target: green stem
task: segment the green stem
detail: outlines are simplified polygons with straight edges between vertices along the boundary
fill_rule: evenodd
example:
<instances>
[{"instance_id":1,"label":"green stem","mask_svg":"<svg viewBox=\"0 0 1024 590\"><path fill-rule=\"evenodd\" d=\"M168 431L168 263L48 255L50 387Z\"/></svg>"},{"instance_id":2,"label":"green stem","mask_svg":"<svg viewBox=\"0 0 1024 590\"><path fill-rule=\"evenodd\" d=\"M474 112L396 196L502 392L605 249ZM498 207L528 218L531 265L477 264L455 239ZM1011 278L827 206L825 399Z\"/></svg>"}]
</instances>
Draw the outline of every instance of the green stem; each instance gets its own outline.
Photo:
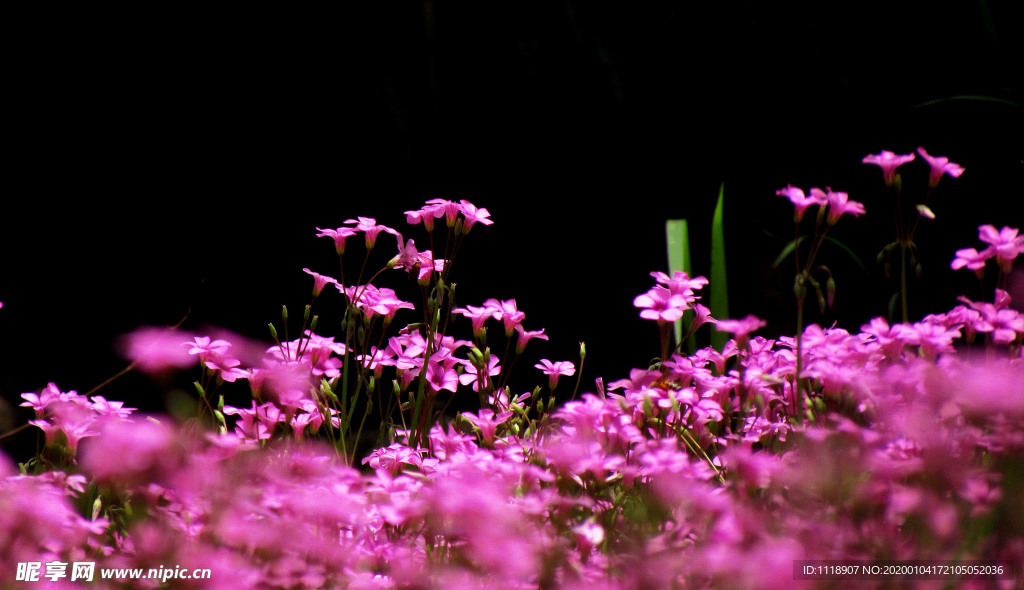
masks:
<instances>
[{"instance_id":1,"label":"green stem","mask_svg":"<svg viewBox=\"0 0 1024 590\"><path fill-rule=\"evenodd\" d=\"M906 242L901 242L900 246L901 252L900 269L901 277L900 292L902 319L903 324L909 322L907 294L907 278L906 265L907 267L906 256L907 246Z\"/></svg>"}]
</instances>

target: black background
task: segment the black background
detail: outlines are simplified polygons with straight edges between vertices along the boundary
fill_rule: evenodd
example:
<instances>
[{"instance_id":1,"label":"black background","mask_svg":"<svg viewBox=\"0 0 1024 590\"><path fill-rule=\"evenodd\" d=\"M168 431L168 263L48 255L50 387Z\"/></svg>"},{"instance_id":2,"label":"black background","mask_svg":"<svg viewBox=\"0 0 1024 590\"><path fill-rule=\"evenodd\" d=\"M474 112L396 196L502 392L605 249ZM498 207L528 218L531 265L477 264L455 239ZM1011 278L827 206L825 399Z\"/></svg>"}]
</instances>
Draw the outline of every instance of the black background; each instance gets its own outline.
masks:
<instances>
[{"instance_id":1,"label":"black background","mask_svg":"<svg viewBox=\"0 0 1024 590\"><path fill-rule=\"evenodd\" d=\"M465 199L490 210L495 225L474 230L458 261L459 303L479 305L485 298L516 299L530 329L546 328L552 342L531 344L530 364L520 363L514 389L533 387L535 358L575 360L579 340L589 344L584 390L599 376L617 380L658 353L655 325L639 318L631 299L654 284L648 273L666 269L664 221L684 217L690 219L696 271L707 275L711 215L719 185L725 183L731 315L757 314L770 320L766 335L793 330L792 268L771 269L770 262L792 236L791 205L773 193L784 185L833 187L866 204L867 216L842 221L834 233L864 258L862 271L836 250L823 252L840 285L835 309L810 319L855 328L884 309L896 283L884 279L873 255L893 237L891 211L877 167L860 164L862 156L886 149L908 154L920 145L967 168L960 180L944 179L931 203L939 219L919 230L925 276L911 290L913 319L951 307L960 292L982 297L970 272L948 269L955 249L976 245L979 223L1020 226L1024 190L1021 94L1021 7L1012 0L966 2L715 2L427 2L373 2L359 9L171 12L46 12L12 16L4 72L7 175L0 239L2 361L3 431L27 419L18 396L54 381L64 390L86 391L126 365L110 345L114 337L142 325L171 325L191 309L186 327L217 325L260 339L285 303L298 315L311 285L302 268L334 272L332 243L315 237L315 227L337 227L350 216L371 216L416 238L401 213L431 198ZM160 390L136 375L104 388L103 394L153 411L163 407ZM923 188L928 168L920 159L902 169L908 191ZM393 238L384 236L376 253L378 264L392 255ZM328 294L321 312L330 319L341 297ZM337 333L326 320L320 332Z\"/></svg>"}]
</instances>

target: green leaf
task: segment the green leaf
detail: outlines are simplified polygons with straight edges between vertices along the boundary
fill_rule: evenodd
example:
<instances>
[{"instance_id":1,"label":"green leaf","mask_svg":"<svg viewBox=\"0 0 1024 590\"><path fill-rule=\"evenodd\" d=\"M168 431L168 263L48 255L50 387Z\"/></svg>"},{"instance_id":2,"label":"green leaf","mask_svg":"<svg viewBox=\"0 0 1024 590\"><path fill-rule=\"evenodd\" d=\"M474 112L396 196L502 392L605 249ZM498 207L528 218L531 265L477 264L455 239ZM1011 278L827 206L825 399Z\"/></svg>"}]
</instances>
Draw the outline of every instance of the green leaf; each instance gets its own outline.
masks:
<instances>
[{"instance_id":1,"label":"green leaf","mask_svg":"<svg viewBox=\"0 0 1024 590\"><path fill-rule=\"evenodd\" d=\"M712 317L716 319L729 319L725 242L723 225L724 209L724 182L720 187L719 194L713 217L711 247L711 275L709 285L709 307ZM728 333L712 331L712 346L720 351L728 339Z\"/></svg>"},{"instance_id":2,"label":"green leaf","mask_svg":"<svg viewBox=\"0 0 1024 590\"><path fill-rule=\"evenodd\" d=\"M670 277L676 272L685 272L688 276L692 276L692 270L687 221L686 219L674 219L666 221L666 233L668 253L669 271ZM692 311L687 310L682 318L675 322L674 329L675 341L678 345L682 337L682 325L689 326L693 316ZM696 343L692 337L686 344L691 354L696 351Z\"/></svg>"},{"instance_id":3,"label":"green leaf","mask_svg":"<svg viewBox=\"0 0 1024 590\"><path fill-rule=\"evenodd\" d=\"M1008 99L985 95L957 95L926 101L912 106L912 108L919 108L932 106L949 102L989 102L1001 104L1020 109L1024 109L1024 105Z\"/></svg>"},{"instance_id":4,"label":"green leaf","mask_svg":"<svg viewBox=\"0 0 1024 590\"><path fill-rule=\"evenodd\" d=\"M778 268L781 264L789 255L793 253L795 249L807 236L800 236L800 237L789 242L783 249L773 263L772 268Z\"/></svg>"},{"instance_id":5,"label":"green leaf","mask_svg":"<svg viewBox=\"0 0 1024 590\"><path fill-rule=\"evenodd\" d=\"M844 244L830 236L826 236L825 239L841 248L845 252L849 255L861 270L866 270L865 266L859 257L848 247Z\"/></svg>"}]
</instances>

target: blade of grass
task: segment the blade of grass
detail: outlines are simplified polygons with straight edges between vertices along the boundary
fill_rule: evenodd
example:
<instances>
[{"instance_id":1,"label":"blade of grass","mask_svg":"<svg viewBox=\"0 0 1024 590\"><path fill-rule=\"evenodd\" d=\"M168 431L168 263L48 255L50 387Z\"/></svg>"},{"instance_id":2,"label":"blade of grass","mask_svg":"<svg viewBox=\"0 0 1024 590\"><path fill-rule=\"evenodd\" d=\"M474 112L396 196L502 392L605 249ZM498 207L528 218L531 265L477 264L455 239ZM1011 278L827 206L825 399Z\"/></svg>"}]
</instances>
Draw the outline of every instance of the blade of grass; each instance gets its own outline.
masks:
<instances>
[{"instance_id":1,"label":"blade of grass","mask_svg":"<svg viewBox=\"0 0 1024 590\"><path fill-rule=\"evenodd\" d=\"M666 232L669 267L669 274L673 276L675 272L685 272L688 276L692 276L692 271L687 223L687 219L674 219L666 221ZM693 318L693 311L687 310L682 318L676 321L674 327L675 342L677 346L682 337L682 327L685 323L688 327ZM696 351L695 341L691 338L686 344L691 354Z\"/></svg>"},{"instance_id":2,"label":"blade of grass","mask_svg":"<svg viewBox=\"0 0 1024 590\"><path fill-rule=\"evenodd\" d=\"M709 287L709 307L712 317L716 319L725 319L729 318L725 244L723 219L724 215L724 182L720 187L719 194L712 221L711 256L711 273ZM712 331L712 346L720 351L728 339L728 333Z\"/></svg>"}]
</instances>

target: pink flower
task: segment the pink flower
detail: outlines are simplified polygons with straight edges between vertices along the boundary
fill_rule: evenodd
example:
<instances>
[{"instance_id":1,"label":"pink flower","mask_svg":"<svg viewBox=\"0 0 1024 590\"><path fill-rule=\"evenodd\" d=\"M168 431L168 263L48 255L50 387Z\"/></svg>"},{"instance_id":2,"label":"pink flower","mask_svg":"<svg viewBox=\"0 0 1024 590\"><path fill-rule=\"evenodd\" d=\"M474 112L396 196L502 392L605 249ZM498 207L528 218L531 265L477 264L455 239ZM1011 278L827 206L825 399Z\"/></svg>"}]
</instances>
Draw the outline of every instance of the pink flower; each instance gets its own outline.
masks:
<instances>
[{"instance_id":1,"label":"pink flower","mask_svg":"<svg viewBox=\"0 0 1024 590\"><path fill-rule=\"evenodd\" d=\"M184 369L196 364L196 358L183 348L182 344L195 337L190 334L166 328L148 327L141 327L118 340L118 347L121 355L128 359L136 362L140 371L149 374L154 374L169 368L176 369Z\"/></svg>"},{"instance_id":2,"label":"pink flower","mask_svg":"<svg viewBox=\"0 0 1024 590\"><path fill-rule=\"evenodd\" d=\"M491 306L477 307L468 305L464 308L457 308L452 310L452 313L464 315L472 320L474 336L479 338L484 332L484 324L486 320L491 318L500 319L502 313Z\"/></svg>"},{"instance_id":3,"label":"pink flower","mask_svg":"<svg viewBox=\"0 0 1024 590\"><path fill-rule=\"evenodd\" d=\"M1019 229L1005 226L999 231L991 224L979 226L979 239L991 245L1001 269L1005 273L1009 273L1012 268L1012 261L1019 253L1024 252L1024 236L1018 236Z\"/></svg>"},{"instance_id":4,"label":"pink flower","mask_svg":"<svg viewBox=\"0 0 1024 590\"><path fill-rule=\"evenodd\" d=\"M397 236L401 235L397 231L387 226L377 224L375 218L359 217L356 219L351 219L345 220L344 224L355 224L355 230L364 232L365 241L367 249L373 249L378 235L381 231Z\"/></svg>"},{"instance_id":5,"label":"pink flower","mask_svg":"<svg viewBox=\"0 0 1024 590\"><path fill-rule=\"evenodd\" d=\"M398 236L399 254L389 262L389 266L396 269L405 269L410 273L418 269L417 280L421 285L428 285L431 272L442 272L446 265L447 260L441 259L435 260L430 250L418 252L412 239L403 244L402 236Z\"/></svg>"},{"instance_id":6,"label":"pink flower","mask_svg":"<svg viewBox=\"0 0 1024 590\"><path fill-rule=\"evenodd\" d=\"M515 328L518 335L516 350L516 354L522 354L527 343L532 339L549 340L548 336L544 334L544 329L536 331L526 331L519 323Z\"/></svg>"},{"instance_id":7,"label":"pink flower","mask_svg":"<svg viewBox=\"0 0 1024 590\"><path fill-rule=\"evenodd\" d=\"M428 203L419 210L405 211L407 218L407 223L415 225L422 222L426 230L429 232L433 231L434 225L434 219L445 215L445 209L442 205Z\"/></svg>"},{"instance_id":8,"label":"pink flower","mask_svg":"<svg viewBox=\"0 0 1024 590\"><path fill-rule=\"evenodd\" d=\"M462 412L461 416L480 430L482 439L486 445L493 443L497 427L506 421L514 414L510 411L506 411L496 415L491 409L483 408L476 415Z\"/></svg>"},{"instance_id":9,"label":"pink flower","mask_svg":"<svg viewBox=\"0 0 1024 590\"><path fill-rule=\"evenodd\" d=\"M438 360L438 356L436 353L427 363L427 383L436 393L443 389L455 393L459 382L459 377L454 368L445 368Z\"/></svg>"},{"instance_id":10,"label":"pink flower","mask_svg":"<svg viewBox=\"0 0 1024 590\"><path fill-rule=\"evenodd\" d=\"M524 313L518 310L514 299L510 300L502 301L493 298L485 301L484 306L494 311L493 318L503 321L505 328L506 337L510 337L515 332L515 328L522 322L525 317Z\"/></svg>"},{"instance_id":11,"label":"pink flower","mask_svg":"<svg viewBox=\"0 0 1024 590\"><path fill-rule=\"evenodd\" d=\"M640 313L640 317L661 322L673 322L681 318L685 310L690 307L684 295L673 295L669 289L662 287L654 287L646 293L638 296L634 300L634 307L644 308Z\"/></svg>"},{"instance_id":12,"label":"pink flower","mask_svg":"<svg viewBox=\"0 0 1024 590\"><path fill-rule=\"evenodd\" d=\"M880 154L874 155L868 155L863 158L862 162L866 164L872 164L880 166L882 169L885 183L890 186L894 184L896 171L898 167L915 159L914 154L898 155L893 152L883 150Z\"/></svg>"},{"instance_id":13,"label":"pink flower","mask_svg":"<svg viewBox=\"0 0 1024 590\"><path fill-rule=\"evenodd\" d=\"M834 225L842 215L849 213L855 216L858 216L865 213L865 209L862 203L854 201L850 201L846 192L834 192L828 189L827 195L829 207L828 208L828 221L829 225Z\"/></svg>"},{"instance_id":14,"label":"pink flower","mask_svg":"<svg viewBox=\"0 0 1024 590\"><path fill-rule=\"evenodd\" d=\"M553 363L547 359L541 359L539 363L534 366L549 377L549 389L554 390L557 385L558 380L560 376L571 376L575 374L575 368L573 363L569 361L558 361Z\"/></svg>"},{"instance_id":15,"label":"pink flower","mask_svg":"<svg viewBox=\"0 0 1024 590\"><path fill-rule=\"evenodd\" d=\"M680 295L684 297L688 305L692 305L700 297L694 296L694 291L699 290L708 284L708 280L704 277L700 276L691 279L686 272L676 271L671 278L665 272L655 271L649 274L660 284L668 288L672 295Z\"/></svg>"},{"instance_id":16,"label":"pink flower","mask_svg":"<svg viewBox=\"0 0 1024 590\"><path fill-rule=\"evenodd\" d=\"M718 331L729 333L734 335L738 348L742 348L742 344L748 340L751 333L767 325L767 322L753 315L749 315L742 319L734 319L718 320L716 327Z\"/></svg>"},{"instance_id":17,"label":"pink flower","mask_svg":"<svg viewBox=\"0 0 1024 590\"><path fill-rule=\"evenodd\" d=\"M929 163L930 167L929 186L934 189L937 185L944 174L957 178L966 170L957 164L950 162L948 158L931 156L925 151L923 147L918 147L917 152Z\"/></svg>"},{"instance_id":18,"label":"pink flower","mask_svg":"<svg viewBox=\"0 0 1024 590\"><path fill-rule=\"evenodd\" d=\"M459 204L443 199L432 199L425 202L429 206L437 207L438 214L434 216L439 218L443 214L446 219L446 223L449 228L451 228L455 226L458 214L460 212L460 208Z\"/></svg>"},{"instance_id":19,"label":"pink flower","mask_svg":"<svg viewBox=\"0 0 1024 590\"><path fill-rule=\"evenodd\" d=\"M795 208L794 220L798 223L802 220L806 211L810 206L815 205L823 206L827 203L824 194L820 189L812 189L809 197L805 195L804 190L787 184L787 187L780 189L775 193L779 196L785 196L794 204Z\"/></svg>"},{"instance_id":20,"label":"pink flower","mask_svg":"<svg viewBox=\"0 0 1024 590\"><path fill-rule=\"evenodd\" d=\"M489 378L500 374L499 359L495 356L490 356L488 364L488 370L481 380L477 368L472 362L464 361L465 372L459 376L459 382L463 385L467 385L472 384L473 391L479 391L480 384L482 383L484 388L488 388L491 382Z\"/></svg>"},{"instance_id":21,"label":"pink flower","mask_svg":"<svg viewBox=\"0 0 1024 590\"><path fill-rule=\"evenodd\" d=\"M357 232L351 228L345 227L340 227L336 229L326 229L316 228L318 231L317 237L329 237L333 239L335 243L336 251L340 257L345 252L345 241L347 237L351 237L357 235Z\"/></svg>"},{"instance_id":22,"label":"pink flower","mask_svg":"<svg viewBox=\"0 0 1024 590\"><path fill-rule=\"evenodd\" d=\"M952 269L957 270L965 267L974 271L977 275L984 269L986 261L995 255L995 251L991 248L985 250L980 253L974 248L969 248L956 251L954 260L951 265Z\"/></svg>"},{"instance_id":23,"label":"pink flower","mask_svg":"<svg viewBox=\"0 0 1024 590\"><path fill-rule=\"evenodd\" d=\"M314 280L313 297L318 297L327 284L333 284L337 285L337 280L329 276L323 275L312 271L307 268L303 268L303 271L312 276L313 276Z\"/></svg>"},{"instance_id":24,"label":"pink flower","mask_svg":"<svg viewBox=\"0 0 1024 590\"><path fill-rule=\"evenodd\" d=\"M463 234L468 234L473 225L478 222L485 225L490 225L494 223L489 217L489 211L485 208L477 208L472 204L465 200L460 200L460 209L464 216Z\"/></svg>"}]
</instances>

